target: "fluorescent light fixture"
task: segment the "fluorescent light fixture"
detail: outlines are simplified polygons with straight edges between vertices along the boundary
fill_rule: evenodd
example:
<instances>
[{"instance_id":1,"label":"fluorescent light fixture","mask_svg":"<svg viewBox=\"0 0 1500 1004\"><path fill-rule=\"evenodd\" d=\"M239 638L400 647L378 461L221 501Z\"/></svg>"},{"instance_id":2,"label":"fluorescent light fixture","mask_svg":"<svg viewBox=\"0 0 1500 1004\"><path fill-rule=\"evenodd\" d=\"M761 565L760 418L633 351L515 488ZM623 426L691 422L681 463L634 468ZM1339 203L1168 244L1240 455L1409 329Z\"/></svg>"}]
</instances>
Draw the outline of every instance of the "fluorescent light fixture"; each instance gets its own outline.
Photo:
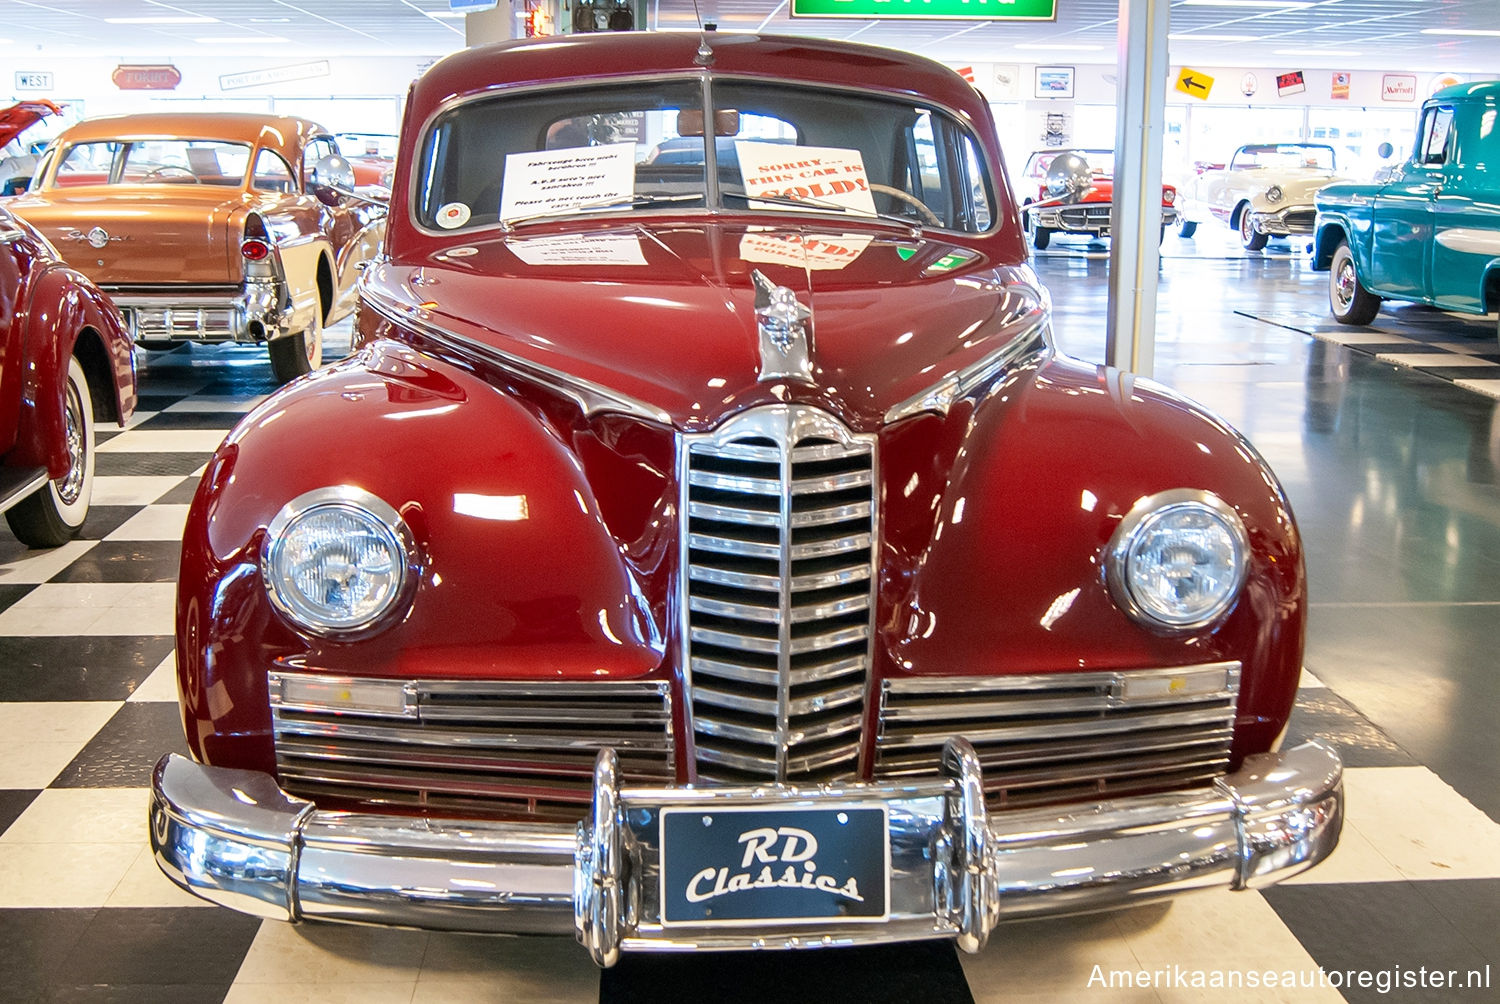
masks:
<instances>
[{"instance_id":1,"label":"fluorescent light fixture","mask_svg":"<svg viewBox=\"0 0 1500 1004\"><path fill-rule=\"evenodd\" d=\"M240 36L222 36L202 37L194 39L195 43L202 44L234 44L257 43L287 43L291 40L283 37L263 35L244 35Z\"/></svg>"},{"instance_id":2,"label":"fluorescent light fixture","mask_svg":"<svg viewBox=\"0 0 1500 1004\"><path fill-rule=\"evenodd\" d=\"M1168 36L1169 40L1176 41L1203 41L1226 42L1239 42L1252 40L1258 36L1231 34L1189 33L1173 33Z\"/></svg>"},{"instance_id":3,"label":"fluorescent light fixture","mask_svg":"<svg viewBox=\"0 0 1500 1004\"><path fill-rule=\"evenodd\" d=\"M1182 0L1182 4L1186 6L1206 6L1247 9L1254 8L1263 8L1267 9L1284 8L1292 9L1306 7L1313 5L1313 0Z\"/></svg>"},{"instance_id":4,"label":"fluorescent light fixture","mask_svg":"<svg viewBox=\"0 0 1500 1004\"><path fill-rule=\"evenodd\" d=\"M1273 54L1287 56L1343 56L1354 57L1362 55L1362 52L1340 49L1310 49L1285 49L1273 50Z\"/></svg>"},{"instance_id":5,"label":"fluorescent light fixture","mask_svg":"<svg viewBox=\"0 0 1500 1004\"><path fill-rule=\"evenodd\" d=\"M1043 43L1017 43L1012 47L1019 50L1077 51L1100 51L1104 46L1085 44Z\"/></svg>"},{"instance_id":6,"label":"fluorescent light fixture","mask_svg":"<svg viewBox=\"0 0 1500 1004\"><path fill-rule=\"evenodd\" d=\"M186 16L163 15L157 16L111 17L104 19L106 23L115 24L199 24L218 23L218 19L206 16Z\"/></svg>"},{"instance_id":7,"label":"fluorescent light fixture","mask_svg":"<svg viewBox=\"0 0 1500 1004\"><path fill-rule=\"evenodd\" d=\"M1478 29L1457 29L1429 28L1422 29L1420 33L1425 35L1446 36L1467 36L1500 37L1500 30Z\"/></svg>"}]
</instances>

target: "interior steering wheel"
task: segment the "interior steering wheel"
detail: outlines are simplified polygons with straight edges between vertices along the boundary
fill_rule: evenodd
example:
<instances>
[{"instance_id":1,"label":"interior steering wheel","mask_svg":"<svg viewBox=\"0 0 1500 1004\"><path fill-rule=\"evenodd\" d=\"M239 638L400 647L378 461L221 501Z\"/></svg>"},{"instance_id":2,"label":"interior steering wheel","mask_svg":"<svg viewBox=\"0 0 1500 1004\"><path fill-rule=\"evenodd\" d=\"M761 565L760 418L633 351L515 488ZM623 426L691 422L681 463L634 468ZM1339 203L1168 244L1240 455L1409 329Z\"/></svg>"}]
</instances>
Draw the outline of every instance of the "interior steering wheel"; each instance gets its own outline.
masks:
<instances>
[{"instance_id":1,"label":"interior steering wheel","mask_svg":"<svg viewBox=\"0 0 1500 1004\"><path fill-rule=\"evenodd\" d=\"M164 165L149 171L142 177L143 182L162 178L170 172L174 173L178 176L185 177L196 183L199 179L190 169L175 165Z\"/></svg>"},{"instance_id":2,"label":"interior steering wheel","mask_svg":"<svg viewBox=\"0 0 1500 1004\"><path fill-rule=\"evenodd\" d=\"M924 221L933 226L942 227L942 221L932 209L911 193L893 186L871 182L868 187L872 192L891 196L916 207Z\"/></svg>"}]
</instances>

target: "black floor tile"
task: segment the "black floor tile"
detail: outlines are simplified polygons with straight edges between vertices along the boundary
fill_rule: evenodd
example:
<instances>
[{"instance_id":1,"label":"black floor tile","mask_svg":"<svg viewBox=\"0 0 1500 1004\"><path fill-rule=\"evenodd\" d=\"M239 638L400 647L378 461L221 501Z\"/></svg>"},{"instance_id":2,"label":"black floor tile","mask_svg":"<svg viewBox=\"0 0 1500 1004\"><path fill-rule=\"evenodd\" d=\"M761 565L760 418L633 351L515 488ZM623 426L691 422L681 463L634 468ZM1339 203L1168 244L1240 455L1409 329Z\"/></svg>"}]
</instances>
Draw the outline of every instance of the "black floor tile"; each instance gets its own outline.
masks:
<instances>
[{"instance_id":1,"label":"black floor tile","mask_svg":"<svg viewBox=\"0 0 1500 1004\"><path fill-rule=\"evenodd\" d=\"M1265 890L1262 894L1322 970L1332 975L1369 970L1377 982L1384 976L1387 988L1382 992L1378 982L1369 987L1350 985L1336 987L1351 1004L1393 1000L1446 1002L1472 998L1452 988L1401 984L1402 972L1420 980L1420 970L1455 971L1462 981L1471 971L1483 974L1488 963L1493 973L1496 964L1465 937L1458 924L1430 901L1427 886L1473 885L1475 896L1495 898L1500 881L1474 883L1451 880L1442 882L1378 882L1352 884L1278 886ZM1494 999L1486 993L1471 991L1473 1000Z\"/></svg>"},{"instance_id":2,"label":"black floor tile","mask_svg":"<svg viewBox=\"0 0 1500 1004\"><path fill-rule=\"evenodd\" d=\"M34 589L34 585L26 584L0 585L0 611L5 610Z\"/></svg>"},{"instance_id":3,"label":"black floor tile","mask_svg":"<svg viewBox=\"0 0 1500 1004\"><path fill-rule=\"evenodd\" d=\"M172 405L186 399L189 395L143 394L138 397L137 410L141 412L160 412Z\"/></svg>"},{"instance_id":4,"label":"black floor tile","mask_svg":"<svg viewBox=\"0 0 1500 1004\"><path fill-rule=\"evenodd\" d=\"M1493 965L1496 981L1500 981L1500 878L1491 880L1437 881L1414 883L1417 890L1428 903L1462 932L1466 940Z\"/></svg>"},{"instance_id":5,"label":"black floor tile","mask_svg":"<svg viewBox=\"0 0 1500 1004\"><path fill-rule=\"evenodd\" d=\"M102 541L49 581L56 582L168 582L176 580L180 563L181 545L179 541Z\"/></svg>"},{"instance_id":6,"label":"black floor tile","mask_svg":"<svg viewBox=\"0 0 1500 1004\"><path fill-rule=\"evenodd\" d=\"M1486 367L1468 366L1446 367L1425 364L1421 367L1420 372L1432 376L1451 381L1466 380L1500 380L1500 367Z\"/></svg>"},{"instance_id":7,"label":"black floor tile","mask_svg":"<svg viewBox=\"0 0 1500 1004\"><path fill-rule=\"evenodd\" d=\"M149 787L153 767L163 754L173 752L188 755L178 705L174 702L140 702L125 704L50 785L55 788L114 787Z\"/></svg>"},{"instance_id":8,"label":"black floor tile","mask_svg":"<svg viewBox=\"0 0 1500 1004\"><path fill-rule=\"evenodd\" d=\"M157 414L138 425L137 429L147 431L178 430L182 429L197 430L230 430L243 415L232 412L203 412L183 411Z\"/></svg>"},{"instance_id":9,"label":"black floor tile","mask_svg":"<svg viewBox=\"0 0 1500 1004\"><path fill-rule=\"evenodd\" d=\"M718 1004L773 1004L816 1000L822 1004L845 1002L912 1002L916 1004L954 1004L974 1001L953 946L946 942L926 942L874 947L784 953L769 961L763 953L706 953L694 955L624 955L618 964L602 973L599 999L602 1004L653 1004L674 1000L714 1001Z\"/></svg>"},{"instance_id":10,"label":"black floor tile","mask_svg":"<svg viewBox=\"0 0 1500 1004\"><path fill-rule=\"evenodd\" d=\"M112 426L105 428L96 428L95 435L95 440L97 444L102 444L119 435L124 431L116 426Z\"/></svg>"},{"instance_id":11,"label":"black floor tile","mask_svg":"<svg viewBox=\"0 0 1500 1004\"><path fill-rule=\"evenodd\" d=\"M100 540L117 529L133 516L142 510L143 506L104 506L94 505L89 508L87 516L78 534L78 539L89 540Z\"/></svg>"},{"instance_id":12,"label":"black floor tile","mask_svg":"<svg viewBox=\"0 0 1500 1004\"><path fill-rule=\"evenodd\" d=\"M173 650L172 636L96 636L92 637L0 637L0 702L51 701L113 701L126 699Z\"/></svg>"},{"instance_id":13,"label":"black floor tile","mask_svg":"<svg viewBox=\"0 0 1500 1004\"><path fill-rule=\"evenodd\" d=\"M1323 740L1337 749L1346 767L1410 766L1417 763L1411 756L1347 702L1325 687L1299 691L1282 748L1287 749L1311 739Z\"/></svg>"},{"instance_id":14,"label":"black floor tile","mask_svg":"<svg viewBox=\"0 0 1500 1004\"><path fill-rule=\"evenodd\" d=\"M43 997L49 984L68 975L68 960L98 910L91 909L0 909L0 1000L37 1000Z\"/></svg>"},{"instance_id":15,"label":"black floor tile","mask_svg":"<svg viewBox=\"0 0 1500 1004\"><path fill-rule=\"evenodd\" d=\"M191 504L201 479L197 476L190 476L185 478L176 486L157 500L157 504Z\"/></svg>"},{"instance_id":16,"label":"black floor tile","mask_svg":"<svg viewBox=\"0 0 1500 1004\"><path fill-rule=\"evenodd\" d=\"M224 1000L230 985L184 984L165 985L155 984L96 984L92 985L66 985L49 987L41 1000L48 1004L142 1004L209 1004Z\"/></svg>"},{"instance_id":17,"label":"black floor tile","mask_svg":"<svg viewBox=\"0 0 1500 1004\"><path fill-rule=\"evenodd\" d=\"M211 454L192 452L129 452L125 453L101 453L96 455L96 476L185 476L194 472L211 458Z\"/></svg>"},{"instance_id":18,"label":"black floor tile","mask_svg":"<svg viewBox=\"0 0 1500 1004\"><path fill-rule=\"evenodd\" d=\"M39 791L20 789L0 789L0 835L6 830L34 800Z\"/></svg>"},{"instance_id":19,"label":"black floor tile","mask_svg":"<svg viewBox=\"0 0 1500 1004\"><path fill-rule=\"evenodd\" d=\"M184 908L98 910L68 955L65 986L116 985L178 986L189 973L194 983L221 986L227 992L262 921L257 918L222 909Z\"/></svg>"}]
</instances>

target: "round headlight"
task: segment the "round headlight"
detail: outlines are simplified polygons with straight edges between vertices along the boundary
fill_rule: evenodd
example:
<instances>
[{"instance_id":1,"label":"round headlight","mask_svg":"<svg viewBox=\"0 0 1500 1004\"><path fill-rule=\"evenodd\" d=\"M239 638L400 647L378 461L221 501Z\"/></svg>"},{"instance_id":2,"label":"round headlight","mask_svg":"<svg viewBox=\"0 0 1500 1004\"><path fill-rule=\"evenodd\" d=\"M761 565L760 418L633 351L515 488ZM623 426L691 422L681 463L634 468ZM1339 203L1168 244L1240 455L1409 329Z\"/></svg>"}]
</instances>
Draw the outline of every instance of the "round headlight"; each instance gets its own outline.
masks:
<instances>
[{"instance_id":1,"label":"round headlight","mask_svg":"<svg viewBox=\"0 0 1500 1004\"><path fill-rule=\"evenodd\" d=\"M308 492L285 505L269 525L262 557L262 577L272 602L294 625L318 635L358 634L375 626L410 596L408 586L415 583L416 553L411 533L393 507L367 491L349 486L337 486Z\"/></svg>"},{"instance_id":2,"label":"round headlight","mask_svg":"<svg viewBox=\"0 0 1500 1004\"><path fill-rule=\"evenodd\" d=\"M1238 514L1212 493L1184 489L1160 493L1141 500L1122 521L1111 541L1106 563L1107 582L1118 605L1137 621L1149 627L1182 630L1204 627L1222 615L1236 600L1248 574L1249 541Z\"/></svg>"},{"instance_id":3,"label":"round headlight","mask_svg":"<svg viewBox=\"0 0 1500 1004\"><path fill-rule=\"evenodd\" d=\"M1273 185L1266 191L1265 196L1268 202L1273 203L1279 202L1284 198L1284 193L1280 186Z\"/></svg>"}]
</instances>

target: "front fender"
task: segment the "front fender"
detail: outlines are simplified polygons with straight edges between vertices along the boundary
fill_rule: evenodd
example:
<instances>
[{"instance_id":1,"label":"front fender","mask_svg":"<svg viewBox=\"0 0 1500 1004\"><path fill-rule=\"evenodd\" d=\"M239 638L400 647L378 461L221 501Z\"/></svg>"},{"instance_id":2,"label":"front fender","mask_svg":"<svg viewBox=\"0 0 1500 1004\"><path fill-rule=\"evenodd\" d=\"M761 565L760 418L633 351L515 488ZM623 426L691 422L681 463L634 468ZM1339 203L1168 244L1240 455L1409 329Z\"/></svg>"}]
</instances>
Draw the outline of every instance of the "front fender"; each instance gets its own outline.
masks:
<instances>
[{"instance_id":1,"label":"front fender","mask_svg":"<svg viewBox=\"0 0 1500 1004\"><path fill-rule=\"evenodd\" d=\"M883 632L893 674L1016 674L1163 667L1233 660L1243 663L1235 753L1240 756L1269 749L1289 716L1300 670L1306 613L1302 547L1286 500L1274 476L1246 441L1216 417L1164 388L1124 373L1060 358L1012 374L975 408L957 409L945 419L927 416L889 433L883 458L886 468L886 561L907 574L887 577ZM1104 577L1103 556L1118 523L1140 498L1177 487L1212 491L1237 511L1248 531L1252 550L1249 578L1235 607L1211 628L1188 634L1159 633L1137 625L1112 602Z\"/></svg>"},{"instance_id":2,"label":"front fender","mask_svg":"<svg viewBox=\"0 0 1500 1004\"><path fill-rule=\"evenodd\" d=\"M189 743L204 762L266 770L273 767L265 673L276 665L306 665L328 673L370 676L527 679L637 678L657 670L662 660L662 636L576 459L546 423L524 405L470 374L397 343L379 340L348 360L294 384L249 413L214 454L186 519L177 608L178 671ZM269 522L288 501L319 487L355 485L386 500L408 523L421 555L421 574L408 611L383 631L365 640L338 642L301 633L271 607L261 580L259 557Z\"/></svg>"}]
</instances>

